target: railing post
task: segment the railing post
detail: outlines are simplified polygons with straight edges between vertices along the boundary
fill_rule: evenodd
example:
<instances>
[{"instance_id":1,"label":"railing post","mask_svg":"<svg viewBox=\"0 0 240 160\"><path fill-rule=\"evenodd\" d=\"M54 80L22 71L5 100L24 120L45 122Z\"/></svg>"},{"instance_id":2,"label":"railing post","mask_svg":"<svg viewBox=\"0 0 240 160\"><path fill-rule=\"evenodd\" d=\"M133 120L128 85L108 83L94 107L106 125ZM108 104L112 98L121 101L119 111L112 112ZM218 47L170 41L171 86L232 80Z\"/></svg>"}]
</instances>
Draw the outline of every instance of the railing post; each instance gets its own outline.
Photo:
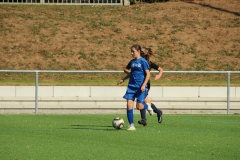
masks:
<instances>
[{"instance_id":1,"label":"railing post","mask_svg":"<svg viewBox=\"0 0 240 160\"><path fill-rule=\"evenodd\" d=\"M227 75L227 114L229 114L230 108L230 73L228 70Z\"/></svg>"},{"instance_id":2,"label":"railing post","mask_svg":"<svg viewBox=\"0 0 240 160\"><path fill-rule=\"evenodd\" d=\"M36 71L35 84L35 114L38 114L38 71Z\"/></svg>"}]
</instances>

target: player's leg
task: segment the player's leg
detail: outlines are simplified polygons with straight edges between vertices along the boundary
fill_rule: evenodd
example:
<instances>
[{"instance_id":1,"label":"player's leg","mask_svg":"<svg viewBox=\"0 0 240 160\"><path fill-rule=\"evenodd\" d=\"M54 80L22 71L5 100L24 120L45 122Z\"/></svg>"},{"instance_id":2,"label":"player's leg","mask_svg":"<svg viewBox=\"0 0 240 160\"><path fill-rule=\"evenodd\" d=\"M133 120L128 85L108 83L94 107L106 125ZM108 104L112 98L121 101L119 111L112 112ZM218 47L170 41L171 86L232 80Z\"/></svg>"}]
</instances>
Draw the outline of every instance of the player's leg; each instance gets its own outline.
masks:
<instances>
[{"instance_id":1,"label":"player's leg","mask_svg":"<svg viewBox=\"0 0 240 160\"><path fill-rule=\"evenodd\" d=\"M141 89L138 93L137 91L137 97L136 95L137 99L136 107L139 111L140 109L141 119L142 120L138 121L138 123L144 125L142 126L146 126L147 124L146 119L147 121L146 116L146 110L148 107L148 106L144 101L146 97L147 93L147 88L146 91L142 92Z\"/></svg>"},{"instance_id":2,"label":"player's leg","mask_svg":"<svg viewBox=\"0 0 240 160\"><path fill-rule=\"evenodd\" d=\"M138 109L140 110L141 120L138 121L138 123L144 126L148 125L147 124L146 114L147 104L145 103L137 102L137 104L136 104Z\"/></svg>"},{"instance_id":3,"label":"player's leg","mask_svg":"<svg viewBox=\"0 0 240 160\"><path fill-rule=\"evenodd\" d=\"M151 116L152 114L153 116L153 109L151 107L151 103L148 97L148 94L150 90L151 84L150 86L150 81L147 85L147 90L148 88L146 99L145 97L145 102L148 106L147 110Z\"/></svg>"},{"instance_id":4,"label":"player's leg","mask_svg":"<svg viewBox=\"0 0 240 160\"><path fill-rule=\"evenodd\" d=\"M148 106L147 110L151 116L152 115L153 115L154 112L152 108L151 107L151 103L148 97L149 96L147 96L144 101Z\"/></svg>"},{"instance_id":5,"label":"player's leg","mask_svg":"<svg viewBox=\"0 0 240 160\"><path fill-rule=\"evenodd\" d=\"M128 130L135 130L134 123L134 117L133 110L134 112L133 107L133 100L127 100L127 116L129 124L129 126Z\"/></svg>"},{"instance_id":6,"label":"player's leg","mask_svg":"<svg viewBox=\"0 0 240 160\"><path fill-rule=\"evenodd\" d=\"M157 108L153 103L151 103L151 107L156 114L157 114L158 122L161 123L162 121L162 111Z\"/></svg>"},{"instance_id":7,"label":"player's leg","mask_svg":"<svg viewBox=\"0 0 240 160\"><path fill-rule=\"evenodd\" d=\"M123 98L127 100L127 116L129 124L129 128L126 130L136 130L134 126L134 119L133 108L133 104L135 97L134 91L129 88L128 88L126 92L126 93Z\"/></svg>"}]
</instances>

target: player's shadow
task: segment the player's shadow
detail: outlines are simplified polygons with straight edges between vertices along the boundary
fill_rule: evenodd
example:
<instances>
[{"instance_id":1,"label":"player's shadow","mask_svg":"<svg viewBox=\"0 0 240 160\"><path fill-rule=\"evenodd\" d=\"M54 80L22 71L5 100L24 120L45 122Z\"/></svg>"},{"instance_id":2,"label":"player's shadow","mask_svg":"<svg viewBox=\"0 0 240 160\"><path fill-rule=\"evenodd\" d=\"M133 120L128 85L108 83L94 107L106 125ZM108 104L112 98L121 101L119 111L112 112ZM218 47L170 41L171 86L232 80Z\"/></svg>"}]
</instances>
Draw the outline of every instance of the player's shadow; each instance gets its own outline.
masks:
<instances>
[{"instance_id":1,"label":"player's shadow","mask_svg":"<svg viewBox=\"0 0 240 160\"><path fill-rule=\"evenodd\" d=\"M81 125L71 125L69 126L76 127L81 127L85 126L94 127L113 127L111 125L107 126L103 125L85 125L79 124Z\"/></svg>"},{"instance_id":2,"label":"player's shadow","mask_svg":"<svg viewBox=\"0 0 240 160\"><path fill-rule=\"evenodd\" d=\"M108 126L104 125L70 125L70 127L68 128L60 128L63 129L68 129L72 130L70 129L77 130L96 130L111 131L115 131L117 130L112 127L113 126L107 125Z\"/></svg>"}]
</instances>

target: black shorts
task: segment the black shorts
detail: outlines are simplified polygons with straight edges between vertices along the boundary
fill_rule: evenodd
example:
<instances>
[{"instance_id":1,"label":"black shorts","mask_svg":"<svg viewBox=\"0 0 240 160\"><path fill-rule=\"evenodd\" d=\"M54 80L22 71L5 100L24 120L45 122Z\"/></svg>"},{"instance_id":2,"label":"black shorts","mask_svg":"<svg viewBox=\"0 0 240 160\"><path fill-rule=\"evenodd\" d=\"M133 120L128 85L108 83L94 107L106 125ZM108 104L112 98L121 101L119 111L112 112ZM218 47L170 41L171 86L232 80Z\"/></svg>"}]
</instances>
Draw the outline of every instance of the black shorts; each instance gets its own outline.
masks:
<instances>
[{"instance_id":1,"label":"black shorts","mask_svg":"<svg viewBox=\"0 0 240 160\"><path fill-rule=\"evenodd\" d=\"M150 83L147 83L147 87L149 93L150 90ZM147 94L148 96L148 93Z\"/></svg>"}]
</instances>

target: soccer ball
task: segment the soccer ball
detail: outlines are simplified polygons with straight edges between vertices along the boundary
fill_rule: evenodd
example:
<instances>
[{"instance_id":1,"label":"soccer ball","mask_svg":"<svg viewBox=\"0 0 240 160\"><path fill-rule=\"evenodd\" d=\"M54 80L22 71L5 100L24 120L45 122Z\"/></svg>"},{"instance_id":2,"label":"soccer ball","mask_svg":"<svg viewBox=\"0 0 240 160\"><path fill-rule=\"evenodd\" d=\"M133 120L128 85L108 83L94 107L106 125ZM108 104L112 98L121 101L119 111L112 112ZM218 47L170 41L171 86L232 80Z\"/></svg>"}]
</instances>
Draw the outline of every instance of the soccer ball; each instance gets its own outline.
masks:
<instances>
[{"instance_id":1,"label":"soccer ball","mask_svg":"<svg viewBox=\"0 0 240 160\"><path fill-rule=\"evenodd\" d=\"M122 119L123 118L117 117L113 119L112 124L115 129L120 129L124 127L124 120Z\"/></svg>"}]
</instances>

